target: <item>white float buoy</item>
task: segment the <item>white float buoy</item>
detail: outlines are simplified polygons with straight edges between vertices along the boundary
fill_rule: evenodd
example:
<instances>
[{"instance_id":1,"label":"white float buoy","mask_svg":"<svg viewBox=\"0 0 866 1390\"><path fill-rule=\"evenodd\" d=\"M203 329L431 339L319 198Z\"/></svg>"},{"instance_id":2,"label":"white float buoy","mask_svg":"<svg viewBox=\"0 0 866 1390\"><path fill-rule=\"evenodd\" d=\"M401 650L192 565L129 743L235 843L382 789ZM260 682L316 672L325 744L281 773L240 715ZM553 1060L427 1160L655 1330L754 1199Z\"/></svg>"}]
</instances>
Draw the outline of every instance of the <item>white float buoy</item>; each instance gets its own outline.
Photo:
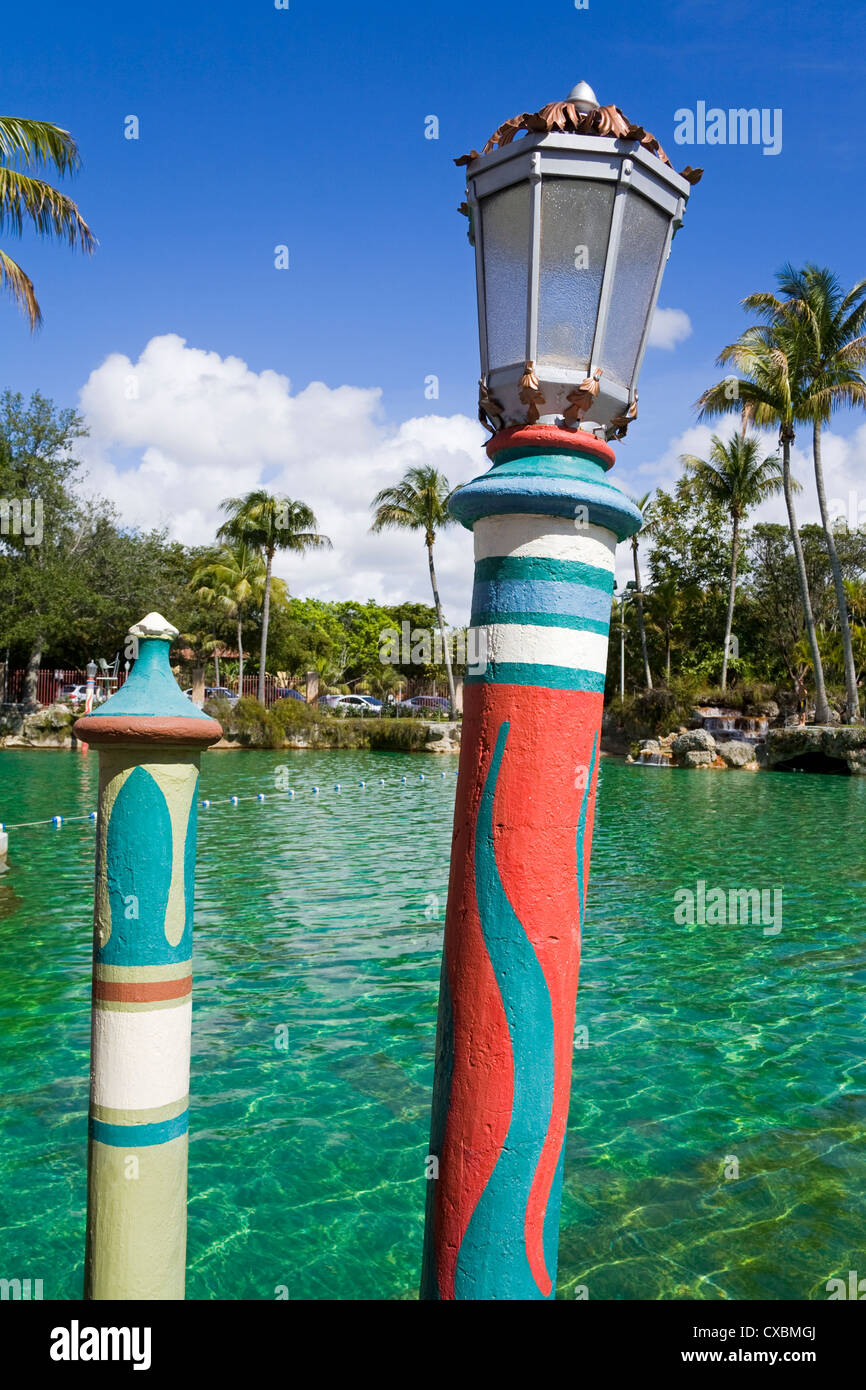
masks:
<instances>
[{"instance_id":1,"label":"white float buoy","mask_svg":"<svg viewBox=\"0 0 866 1390\"><path fill-rule=\"evenodd\" d=\"M63 823L63 816L55 815L52 819L52 824L56 827L61 827Z\"/></svg>"},{"instance_id":2,"label":"white float buoy","mask_svg":"<svg viewBox=\"0 0 866 1390\"><path fill-rule=\"evenodd\" d=\"M418 778L419 776L419 780L424 780L424 775L423 773L419 773Z\"/></svg>"},{"instance_id":3,"label":"white float buoy","mask_svg":"<svg viewBox=\"0 0 866 1390\"><path fill-rule=\"evenodd\" d=\"M334 789L337 793L341 791L341 784L334 784Z\"/></svg>"},{"instance_id":4,"label":"white float buoy","mask_svg":"<svg viewBox=\"0 0 866 1390\"><path fill-rule=\"evenodd\" d=\"M203 800L202 804L203 808L207 809L209 808L211 804L210 800Z\"/></svg>"},{"instance_id":5,"label":"white float buoy","mask_svg":"<svg viewBox=\"0 0 866 1390\"><path fill-rule=\"evenodd\" d=\"M230 799L231 804L236 805L239 803L239 798L236 796L232 796Z\"/></svg>"},{"instance_id":6,"label":"white float buoy","mask_svg":"<svg viewBox=\"0 0 866 1390\"><path fill-rule=\"evenodd\" d=\"M96 810L89 812L89 819L96 822L98 814Z\"/></svg>"},{"instance_id":7,"label":"white float buoy","mask_svg":"<svg viewBox=\"0 0 866 1390\"><path fill-rule=\"evenodd\" d=\"M362 780L363 781L359 781L359 787L364 788L367 786L366 782Z\"/></svg>"},{"instance_id":8,"label":"white float buoy","mask_svg":"<svg viewBox=\"0 0 866 1390\"><path fill-rule=\"evenodd\" d=\"M385 785L385 781L384 777L379 779L379 784L383 786Z\"/></svg>"},{"instance_id":9,"label":"white float buoy","mask_svg":"<svg viewBox=\"0 0 866 1390\"><path fill-rule=\"evenodd\" d=\"M287 794L288 798L289 797L294 799L295 793L294 789L288 789Z\"/></svg>"},{"instance_id":10,"label":"white float buoy","mask_svg":"<svg viewBox=\"0 0 866 1390\"><path fill-rule=\"evenodd\" d=\"M401 779L401 783L406 784L407 780L406 776L402 776Z\"/></svg>"},{"instance_id":11,"label":"white float buoy","mask_svg":"<svg viewBox=\"0 0 866 1390\"><path fill-rule=\"evenodd\" d=\"M259 793L257 797L258 801L260 802L264 802L266 798L264 793Z\"/></svg>"},{"instance_id":12,"label":"white float buoy","mask_svg":"<svg viewBox=\"0 0 866 1390\"><path fill-rule=\"evenodd\" d=\"M318 793L319 791L319 787L317 786L313 786L312 788L312 792L314 793Z\"/></svg>"}]
</instances>

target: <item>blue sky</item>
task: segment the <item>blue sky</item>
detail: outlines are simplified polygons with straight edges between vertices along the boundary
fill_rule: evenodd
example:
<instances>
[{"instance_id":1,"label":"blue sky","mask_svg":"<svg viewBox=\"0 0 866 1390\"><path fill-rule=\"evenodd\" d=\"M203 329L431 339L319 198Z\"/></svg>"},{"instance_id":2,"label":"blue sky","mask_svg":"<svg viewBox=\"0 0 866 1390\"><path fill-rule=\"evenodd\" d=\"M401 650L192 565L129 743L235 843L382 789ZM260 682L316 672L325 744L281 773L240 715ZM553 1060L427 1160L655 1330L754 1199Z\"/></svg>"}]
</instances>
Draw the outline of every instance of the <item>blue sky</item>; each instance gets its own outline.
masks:
<instances>
[{"instance_id":1,"label":"blue sky","mask_svg":"<svg viewBox=\"0 0 866 1390\"><path fill-rule=\"evenodd\" d=\"M362 401L357 429L379 431L370 478L380 485L381 451L404 422L418 416L474 416L478 368L472 255L457 208L464 187L453 157L482 144L502 119L562 97L581 78L657 135L674 164L705 167L666 270L660 304L689 314L692 336L672 350L650 349L641 375L641 421L620 451L623 478L644 490L669 469L671 444L695 423L691 403L712 377L714 356L745 322L737 302L749 291L768 285L783 260L830 263L847 284L863 276L862 97L863 10L839 3L669 3L662 6L595 0L579 11L573 1L407 4L298 0L278 11L270 0L150 1L145 5L49 3L10 11L4 20L3 110L54 120L79 140L84 168L69 186L101 244L92 260L31 238L6 246L34 278L46 325L32 336L10 302L0 300L0 383L27 393L37 387L63 404L75 404L86 380L113 353L136 360L151 340L175 334L193 349L241 359L252 374L275 372L290 378L292 395L314 382L381 392ZM674 112L703 100L709 106L783 109L783 147L775 157L754 146L681 148L674 144ZM93 482L101 486L133 466L154 440L100 418L96 406ZM250 464L304 496L303 450L290 467L260 459ZM117 500L129 522L149 523L154 517L118 486ZM860 419L847 415L833 425L840 438L853 437ZM138 141L124 139L124 119L132 113L141 122ZM273 268L277 244L289 246L290 270ZM440 378L439 401L424 399L425 377ZM439 140L424 139L426 116L439 117ZM362 562L345 550L343 572Z\"/></svg>"}]
</instances>

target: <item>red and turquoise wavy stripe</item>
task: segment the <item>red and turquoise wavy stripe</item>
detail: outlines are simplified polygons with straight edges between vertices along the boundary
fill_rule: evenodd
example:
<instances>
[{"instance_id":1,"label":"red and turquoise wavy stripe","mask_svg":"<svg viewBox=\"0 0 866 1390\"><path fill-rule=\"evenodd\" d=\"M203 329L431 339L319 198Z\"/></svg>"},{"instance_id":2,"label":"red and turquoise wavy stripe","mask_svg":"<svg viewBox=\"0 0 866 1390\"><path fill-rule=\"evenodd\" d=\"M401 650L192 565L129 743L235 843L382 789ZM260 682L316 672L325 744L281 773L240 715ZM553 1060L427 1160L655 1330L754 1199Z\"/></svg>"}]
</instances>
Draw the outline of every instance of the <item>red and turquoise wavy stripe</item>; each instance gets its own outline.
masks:
<instances>
[{"instance_id":1,"label":"red and turquoise wavy stripe","mask_svg":"<svg viewBox=\"0 0 866 1390\"><path fill-rule=\"evenodd\" d=\"M552 1115L554 1080L553 1018L550 993L536 953L506 895L496 860L493 829L496 786L510 728L505 721L500 728L479 808L475 850L476 893L484 943L499 988L509 1031L514 1082L510 1121L501 1153L473 1212L456 1260L455 1295L457 1299L537 1299L538 1285L528 1258L526 1220L529 1198Z\"/></svg>"},{"instance_id":2,"label":"red and turquoise wavy stripe","mask_svg":"<svg viewBox=\"0 0 866 1390\"><path fill-rule=\"evenodd\" d=\"M461 765L446 938L431 1149L440 1159L439 1177L431 1185L423 1296L445 1299L549 1299L554 1288L565 1135L570 1089L581 918L591 831L601 695L535 687L529 700L525 687L478 684L467 688L463 738L482 750L479 762Z\"/></svg>"}]
</instances>

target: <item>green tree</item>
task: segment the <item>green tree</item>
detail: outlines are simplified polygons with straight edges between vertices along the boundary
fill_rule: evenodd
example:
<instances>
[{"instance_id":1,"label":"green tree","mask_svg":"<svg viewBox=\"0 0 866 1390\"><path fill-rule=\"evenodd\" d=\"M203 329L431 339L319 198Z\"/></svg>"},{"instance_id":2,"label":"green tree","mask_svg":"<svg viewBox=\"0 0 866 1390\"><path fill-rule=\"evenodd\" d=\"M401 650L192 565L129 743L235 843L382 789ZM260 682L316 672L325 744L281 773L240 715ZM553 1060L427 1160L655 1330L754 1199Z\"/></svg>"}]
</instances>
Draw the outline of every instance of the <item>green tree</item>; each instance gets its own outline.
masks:
<instances>
[{"instance_id":1,"label":"green tree","mask_svg":"<svg viewBox=\"0 0 866 1390\"><path fill-rule=\"evenodd\" d=\"M0 116L0 230L21 237L25 225L32 226L39 235L58 238L91 254L97 243L74 202L38 175L44 168L53 167L62 178L79 168L80 158L76 142L68 132L48 122ZM42 315L31 278L4 250L0 249L0 279L28 319L32 330L42 323Z\"/></svg>"},{"instance_id":2,"label":"green tree","mask_svg":"<svg viewBox=\"0 0 866 1390\"><path fill-rule=\"evenodd\" d=\"M651 671L648 654L647 640L639 560L639 544L641 536L646 537L650 534L651 522L645 520L639 530L632 535L631 542L636 590L635 594L646 691L651 691L653 687ZM646 513L653 494L648 492L635 502L643 517Z\"/></svg>"},{"instance_id":3,"label":"green tree","mask_svg":"<svg viewBox=\"0 0 866 1390\"><path fill-rule=\"evenodd\" d=\"M737 588L737 579L741 540L741 530L750 509L781 489L783 482L775 454L760 458L760 439L743 431L734 435L727 443L715 434L712 438L709 460L703 460L693 455L682 455L682 461L688 474L693 478L698 495L713 501L725 509L732 523L732 537L729 594L724 639L721 681L721 689L726 691L732 625Z\"/></svg>"},{"instance_id":4,"label":"green tree","mask_svg":"<svg viewBox=\"0 0 866 1390\"><path fill-rule=\"evenodd\" d=\"M741 375L726 378L707 389L698 400L699 418L711 418L727 413L742 412L746 421L761 427L778 424L782 453L782 479L816 689L815 710L816 723L827 723L829 715L823 668L794 502L794 481L791 473L790 450L795 438L795 423L811 417L816 402L810 396L809 358L806 337L790 315L783 320L747 328L736 342L724 348L718 359L719 364L732 363Z\"/></svg>"},{"instance_id":5,"label":"green tree","mask_svg":"<svg viewBox=\"0 0 866 1390\"><path fill-rule=\"evenodd\" d=\"M659 488L645 511L645 523L649 546L650 593L654 595L651 633L662 634L657 618L659 604L658 591L672 581L678 598L675 628L676 640L664 644L664 659L670 683L669 659L671 646L675 646L701 667L721 648L730 563L727 516L717 502L698 497L693 480L684 474L678 479L671 493ZM673 638L674 628L667 634Z\"/></svg>"},{"instance_id":6,"label":"green tree","mask_svg":"<svg viewBox=\"0 0 866 1390\"><path fill-rule=\"evenodd\" d=\"M262 704L265 698L265 681L273 560L277 550L288 550L299 553L314 549L331 548L330 538L316 531L317 521L313 511L305 503L269 493L265 488L258 488L243 496L224 499L220 506L229 518L217 531L221 538L243 541L259 549L265 558L265 575L262 622L258 698Z\"/></svg>"},{"instance_id":7,"label":"green tree","mask_svg":"<svg viewBox=\"0 0 866 1390\"><path fill-rule=\"evenodd\" d=\"M98 506L82 506L71 491L71 483L79 464L73 452L77 440L86 434L82 419L74 410L57 408L37 391L26 405L20 393L4 392L0 400L0 497L4 501L0 522L0 548L11 583L1 601L7 648L18 644L26 649L25 703L35 705L41 661L48 640L61 633L76 615L84 587L78 556L92 530Z\"/></svg>"},{"instance_id":8,"label":"green tree","mask_svg":"<svg viewBox=\"0 0 866 1390\"><path fill-rule=\"evenodd\" d=\"M238 693L243 695L243 621L247 608L263 603L266 578L265 564L259 551L251 545L241 541L235 541L206 556L195 569L189 585L204 603L220 610L236 623L238 654Z\"/></svg>"},{"instance_id":9,"label":"green tree","mask_svg":"<svg viewBox=\"0 0 866 1390\"><path fill-rule=\"evenodd\" d=\"M670 688L671 674L671 656L675 633L680 619L682 606L682 594L676 579L671 576L654 585L649 593L649 608L650 622L662 636L664 642L665 656L666 683Z\"/></svg>"},{"instance_id":10,"label":"green tree","mask_svg":"<svg viewBox=\"0 0 866 1390\"><path fill-rule=\"evenodd\" d=\"M863 405L866 401L866 386L860 370L866 357L866 280L862 280L846 293L831 269L808 264L800 271L787 264L776 276L783 300L769 293L750 295L744 303L747 309L759 311L770 323L798 331L805 345L804 368L809 387L802 418L812 423L813 461L824 539L832 570L844 658L847 711L849 722L859 718L859 697L844 581L827 506L822 461L822 428L839 405Z\"/></svg>"},{"instance_id":11,"label":"green tree","mask_svg":"<svg viewBox=\"0 0 866 1390\"><path fill-rule=\"evenodd\" d=\"M397 485L380 490L373 500L374 520L370 531L377 533L387 529L404 529L424 532L434 604L443 645L452 714L457 713L456 693L449 646L434 565L434 545L437 532L454 523L447 506L452 492L446 477L431 465L408 468Z\"/></svg>"}]
</instances>

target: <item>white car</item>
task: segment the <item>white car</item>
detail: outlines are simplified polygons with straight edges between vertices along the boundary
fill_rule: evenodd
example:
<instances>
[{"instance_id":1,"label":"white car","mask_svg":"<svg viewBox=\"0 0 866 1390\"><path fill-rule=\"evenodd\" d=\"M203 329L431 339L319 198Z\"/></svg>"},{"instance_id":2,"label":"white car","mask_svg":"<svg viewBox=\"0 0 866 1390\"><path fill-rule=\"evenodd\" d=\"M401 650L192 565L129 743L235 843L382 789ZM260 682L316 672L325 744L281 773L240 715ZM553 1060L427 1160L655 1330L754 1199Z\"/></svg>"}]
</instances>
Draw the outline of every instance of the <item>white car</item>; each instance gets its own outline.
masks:
<instances>
[{"instance_id":1,"label":"white car","mask_svg":"<svg viewBox=\"0 0 866 1390\"><path fill-rule=\"evenodd\" d=\"M86 703L87 685L79 684L63 684L57 696L57 702L67 704L74 707L82 706ZM103 703L108 698L105 692L98 684L94 689L94 706Z\"/></svg>"},{"instance_id":2,"label":"white car","mask_svg":"<svg viewBox=\"0 0 866 1390\"><path fill-rule=\"evenodd\" d=\"M238 694L224 687L205 687L204 694L205 701L216 700L224 700L232 704L236 703L239 698ZM193 692L191 688L182 692L192 701Z\"/></svg>"},{"instance_id":3,"label":"white car","mask_svg":"<svg viewBox=\"0 0 866 1390\"><path fill-rule=\"evenodd\" d=\"M344 716L354 714L362 716L369 715L377 715L381 713L381 703L372 697L359 694L349 694L338 697L332 707L336 712Z\"/></svg>"}]
</instances>

